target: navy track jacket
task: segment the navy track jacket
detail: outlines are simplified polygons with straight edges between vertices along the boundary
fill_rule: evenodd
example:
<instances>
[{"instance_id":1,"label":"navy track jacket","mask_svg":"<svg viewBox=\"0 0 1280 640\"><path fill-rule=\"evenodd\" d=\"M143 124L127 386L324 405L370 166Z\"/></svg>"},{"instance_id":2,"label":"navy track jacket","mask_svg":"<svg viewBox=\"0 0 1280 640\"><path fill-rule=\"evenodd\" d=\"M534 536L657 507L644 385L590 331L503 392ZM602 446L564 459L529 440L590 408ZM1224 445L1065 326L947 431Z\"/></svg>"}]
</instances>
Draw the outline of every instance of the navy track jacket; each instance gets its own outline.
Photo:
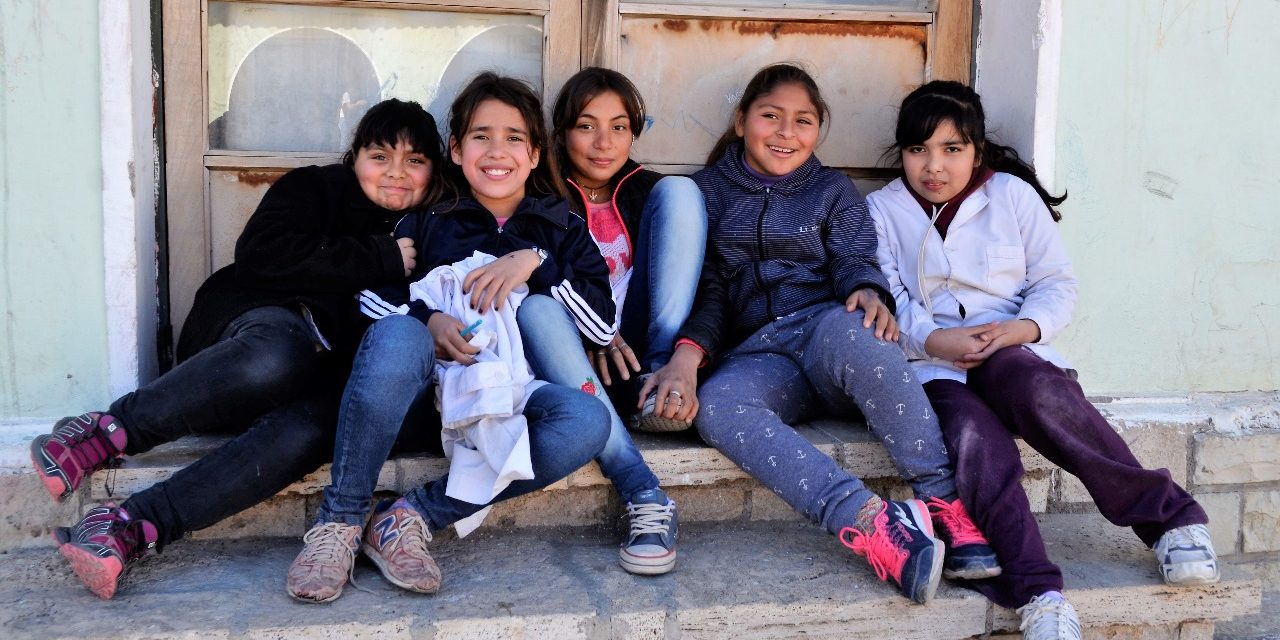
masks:
<instances>
[{"instance_id":1,"label":"navy track jacket","mask_svg":"<svg viewBox=\"0 0 1280 640\"><path fill-rule=\"evenodd\" d=\"M469 197L438 203L427 212L414 213L404 217L396 226L395 238L412 238L418 253L415 270L409 278L395 285L360 292L360 310L373 320L394 313L408 314L425 323L436 310L428 308L422 300L409 301L409 283L419 280L434 268L464 260L477 250L498 257L515 251L537 247L548 252L548 256L531 275L527 284L531 292L551 295L569 310L582 334L595 345L608 345L616 334L615 308L608 279L608 268L582 218L571 212L566 201L556 197L541 198L525 197L504 227L499 227L494 216L475 200Z\"/></svg>"}]
</instances>

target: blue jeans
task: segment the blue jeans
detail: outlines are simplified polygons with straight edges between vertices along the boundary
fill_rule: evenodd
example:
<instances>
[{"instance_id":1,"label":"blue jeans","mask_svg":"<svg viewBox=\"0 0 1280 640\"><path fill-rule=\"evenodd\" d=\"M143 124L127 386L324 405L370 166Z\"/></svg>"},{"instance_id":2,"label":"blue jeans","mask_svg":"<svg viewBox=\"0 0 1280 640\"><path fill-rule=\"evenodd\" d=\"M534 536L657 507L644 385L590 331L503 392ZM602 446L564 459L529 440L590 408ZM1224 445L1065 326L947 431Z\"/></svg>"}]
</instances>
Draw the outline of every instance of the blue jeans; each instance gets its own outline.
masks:
<instances>
[{"instance_id":1,"label":"blue jeans","mask_svg":"<svg viewBox=\"0 0 1280 640\"><path fill-rule=\"evenodd\" d=\"M632 276L622 313L620 333L635 352L644 372L653 372L668 362L673 354L675 337L691 310L704 257L708 225L704 198L696 184L685 176L668 176L658 181L651 191L645 205L636 242ZM632 398L627 408L635 406L636 398Z\"/></svg>"},{"instance_id":2,"label":"blue jeans","mask_svg":"<svg viewBox=\"0 0 1280 640\"><path fill-rule=\"evenodd\" d=\"M606 412L599 402L576 390L549 383L534 391L525 405L524 415L527 419L530 438L530 451L535 478L528 480L518 480L510 484L486 505L476 505L446 496L448 474L406 494L406 499L426 520L431 530L438 531L490 505L544 488L573 472L599 454L608 436Z\"/></svg>"},{"instance_id":3,"label":"blue jeans","mask_svg":"<svg viewBox=\"0 0 1280 640\"><path fill-rule=\"evenodd\" d=\"M342 401L330 485L324 490L324 499L317 516L318 521L363 525L370 509L378 476L403 427L428 428L420 423L406 423L405 418L416 401L428 400L433 390L434 343L429 331L419 320L406 316L387 316L371 325L362 339ZM599 404L574 390L548 385L533 392L525 407L535 479L511 483L491 504L550 485L590 461L604 445L607 434L607 414ZM446 497L447 475L405 496L436 531L485 507Z\"/></svg>"},{"instance_id":4,"label":"blue jeans","mask_svg":"<svg viewBox=\"0 0 1280 640\"><path fill-rule=\"evenodd\" d=\"M430 391L434 361L434 342L424 323L409 316L391 315L375 321L362 337L344 393L339 414L330 485L326 487L317 516L318 521L363 525L369 511L378 476L396 441L409 410L418 396Z\"/></svg>"},{"instance_id":5,"label":"blue jeans","mask_svg":"<svg viewBox=\"0 0 1280 640\"><path fill-rule=\"evenodd\" d=\"M641 219L628 295L624 302L620 333L636 354L643 372L652 372L666 364L673 352L676 334L690 312L703 259L707 228L704 196L693 181L680 175L661 178L649 194ZM624 501L640 491L658 487L658 481L636 449L610 396L629 414L637 403L638 384L625 384L615 377L613 394L600 384L583 348L579 333L564 307L549 297L538 295L527 297L517 314L529 360L538 378L573 388L581 388L588 379L595 381L595 394L608 408L611 428L608 441L597 460L604 475L612 481Z\"/></svg>"},{"instance_id":6,"label":"blue jeans","mask_svg":"<svg viewBox=\"0 0 1280 640\"><path fill-rule=\"evenodd\" d=\"M516 313L529 361L539 378L572 389L579 389L589 377L595 381L595 396L602 409L606 410L609 427L608 439L596 459L604 475L612 482L624 501L641 491L659 487L658 481L643 459L589 363L576 326L567 309L556 300L544 295L531 295L524 300ZM584 398L591 398L586 393L577 393Z\"/></svg>"}]
</instances>

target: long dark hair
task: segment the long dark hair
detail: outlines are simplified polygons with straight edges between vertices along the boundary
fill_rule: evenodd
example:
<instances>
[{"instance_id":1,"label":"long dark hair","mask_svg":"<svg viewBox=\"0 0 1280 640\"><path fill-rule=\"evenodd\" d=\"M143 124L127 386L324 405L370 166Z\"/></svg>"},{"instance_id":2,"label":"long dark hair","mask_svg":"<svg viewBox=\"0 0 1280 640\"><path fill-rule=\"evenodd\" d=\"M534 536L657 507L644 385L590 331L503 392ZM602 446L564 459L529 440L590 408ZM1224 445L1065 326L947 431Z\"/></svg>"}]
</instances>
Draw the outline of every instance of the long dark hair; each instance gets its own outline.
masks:
<instances>
[{"instance_id":1,"label":"long dark hair","mask_svg":"<svg viewBox=\"0 0 1280 640\"><path fill-rule=\"evenodd\" d=\"M546 155L548 137L541 104L537 94L527 83L519 79L487 71L479 74L467 84L455 98L449 112L449 132L452 143L459 144L469 128L475 113L480 104L487 100L496 100L516 109L520 114L528 131L531 150ZM566 194L555 163L543 161L533 168L525 186L527 195L555 195L563 198ZM450 161L447 176L457 194L470 194L470 188L459 166Z\"/></svg>"},{"instance_id":2,"label":"long dark hair","mask_svg":"<svg viewBox=\"0 0 1280 640\"><path fill-rule=\"evenodd\" d=\"M726 152L732 144L743 139L736 132L736 123L749 109L756 100L783 85L794 84L803 88L817 111L820 127L828 120L829 110L827 104L823 99L816 82L809 73L797 65L790 63L777 63L762 68L754 75L747 85L735 109L733 118L724 134L717 140L705 163L709 166L717 162Z\"/></svg>"},{"instance_id":3,"label":"long dark hair","mask_svg":"<svg viewBox=\"0 0 1280 640\"><path fill-rule=\"evenodd\" d=\"M446 186L443 176L446 166L443 150L444 146L437 129L436 121L419 103L391 98L378 103L367 111L355 129L350 148L343 154L341 163L353 169L356 157L361 149L376 145L392 148L402 140L415 152L423 154L430 160L430 174L424 204L433 203L441 197Z\"/></svg>"},{"instance_id":4,"label":"long dark hair","mask_svg":"<svg viewBox=\"0 0 1280 640\"><path fill-rule=\"evenodd\" d=\"M895 157L900 165L901 151L909 147L922 144L931 137L941 123L950 122L964 141L974 145L981 166L1016 176L1031 185L1044 202L1055 222L1062 219L1056 208L1068 198L1066 192L1057 197L1050 195L1037 177L1033 167L1022 159L1012 147L997 144L986 135L984 111L978 94L969 86L953 81L935 80L920 86L905 97L901 105L895 133L895 142L886 153Z\"/></svg>"},{"instance_id":5,"label":"long dark hair","mask_svg":"<svg viewBox=\"0 0 1280 640\"><path fill-rule=\"evenodd\" d=\"M569 176L571 164L567 148L566 135L577 123L577 119L590 101L605 93L614 92L622 102L628 118L633 138L641 135L645 121L645 104L639 91L626 76L614 70L598 67L588 67L571 76L559 91L552 110L551 158L561 176Z\"/></svg>"}]
</instances>

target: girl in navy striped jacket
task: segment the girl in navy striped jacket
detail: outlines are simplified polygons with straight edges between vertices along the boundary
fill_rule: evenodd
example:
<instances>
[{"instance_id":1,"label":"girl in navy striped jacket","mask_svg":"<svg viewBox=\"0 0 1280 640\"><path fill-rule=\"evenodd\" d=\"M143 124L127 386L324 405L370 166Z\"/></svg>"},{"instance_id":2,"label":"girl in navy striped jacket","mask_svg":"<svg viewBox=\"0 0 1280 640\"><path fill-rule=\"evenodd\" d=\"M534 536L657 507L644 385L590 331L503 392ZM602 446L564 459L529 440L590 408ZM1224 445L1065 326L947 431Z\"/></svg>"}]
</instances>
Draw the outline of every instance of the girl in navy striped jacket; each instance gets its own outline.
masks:
<instances>
[{"instance_id":1,"label":"girl in navy striped jacket","mask_svg":"<svg viewBox=\"0 0 1280 640\"><path fill-rule=\"evenodd\" d=\"M828 112L813 78L795 65L779 64L763 68L746 87L732 125L713 150L706 168L692 176L706 196L710 237L697 297L671 362L648 380L668 418L693 417L701 436L812 521L824 527L871 564L881 579L893 578L905 596L922 603L932 598L943 570L945 545L933 535L936 521L953 546L945 562L948 576L976 579L999 574L996 557L961 506L938 423L896 340L897 332L888 285L876 261L876 234L865 201L847 176L823 165L813 154ZM825 414L852 418L861 413L919 499L898 502L882 499L788 425ZM697 368L709 364L714 368L695 397Z\"/></svg>"}]
</instances>

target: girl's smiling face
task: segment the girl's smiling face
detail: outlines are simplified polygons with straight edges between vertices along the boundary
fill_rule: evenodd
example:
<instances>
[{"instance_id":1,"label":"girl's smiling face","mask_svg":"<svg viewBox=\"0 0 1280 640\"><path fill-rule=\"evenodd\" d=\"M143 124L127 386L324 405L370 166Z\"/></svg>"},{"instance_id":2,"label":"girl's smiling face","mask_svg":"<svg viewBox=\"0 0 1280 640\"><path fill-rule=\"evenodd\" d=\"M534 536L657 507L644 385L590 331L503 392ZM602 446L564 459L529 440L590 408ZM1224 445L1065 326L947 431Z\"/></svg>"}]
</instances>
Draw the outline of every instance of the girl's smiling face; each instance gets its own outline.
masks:
<instances>
[{"instance_id":1,"label":"girl's smiling face","mask_svg":"<svg viewBox=\"0 0 1280 640\"><path fill-rule=\"evenodd\" d=\"M735 133L743 139L745 161L751 168L765 175L784 176L799 167L812 155L820 134L821 120L819 109L813 104L804 86L787 82L753 101L745 113L740 112L735 123Z\"/></svg>"},{"instance_id":2,"label":"girl's smiling face","mask_svg":"<svg viewBox=\"0 0 1280 640\"><path fill-rule=\"evenodd\" d=\"M382 144L374 144L359 149L352 167L362 191L370 201L385 209L392 211L401 211L421 204L426 197L431 171L431 163L425 154L414 151L404 139L399 139L392 148Z\"/></svg>"},{"instance_id":3,"label":"girl's smiling face","mask_svg":"<svg viewBox=\"0 0 1280 640\"><path fill-rule=\"evenodd\" d=\"M517 108L495 99L488 99L480 103L471 116L468 127L461 140L451 136L449 145L452 160L460 166L474 198L495 216L508 217L514 213L520 200L524 197L526 180L539 161L540 151L531 145L528 127Z\"/></svg>"},{"instance_id":4,"label":"girl's smiling face","mask_svg":"<svg viewBox=\"0 0 1280 640\"><path fill-rule=\"evenodd\" d=\"M614 91L605 91L589 101L578 116L572 129L565 132L565 144L570 163L571 177L580 184L590 187L597 187L608 183L627 160L632 146L633 134L628 113L622 99Z\"/></svg>"},{"instance_id":5,"label":"girl's smiling face","mask_svg":"<svg viewBox=\"0 0 1280 640\"><path fill-rule=\"evenodd\" d=\"M979 163L975 145L964 140L950 120L940 122L929 139L920 144L905 147L901 150L903 171L909 184L914 191L928 201L937 204L945 203L965 189Z\"/></svg>"}]
</instances>

